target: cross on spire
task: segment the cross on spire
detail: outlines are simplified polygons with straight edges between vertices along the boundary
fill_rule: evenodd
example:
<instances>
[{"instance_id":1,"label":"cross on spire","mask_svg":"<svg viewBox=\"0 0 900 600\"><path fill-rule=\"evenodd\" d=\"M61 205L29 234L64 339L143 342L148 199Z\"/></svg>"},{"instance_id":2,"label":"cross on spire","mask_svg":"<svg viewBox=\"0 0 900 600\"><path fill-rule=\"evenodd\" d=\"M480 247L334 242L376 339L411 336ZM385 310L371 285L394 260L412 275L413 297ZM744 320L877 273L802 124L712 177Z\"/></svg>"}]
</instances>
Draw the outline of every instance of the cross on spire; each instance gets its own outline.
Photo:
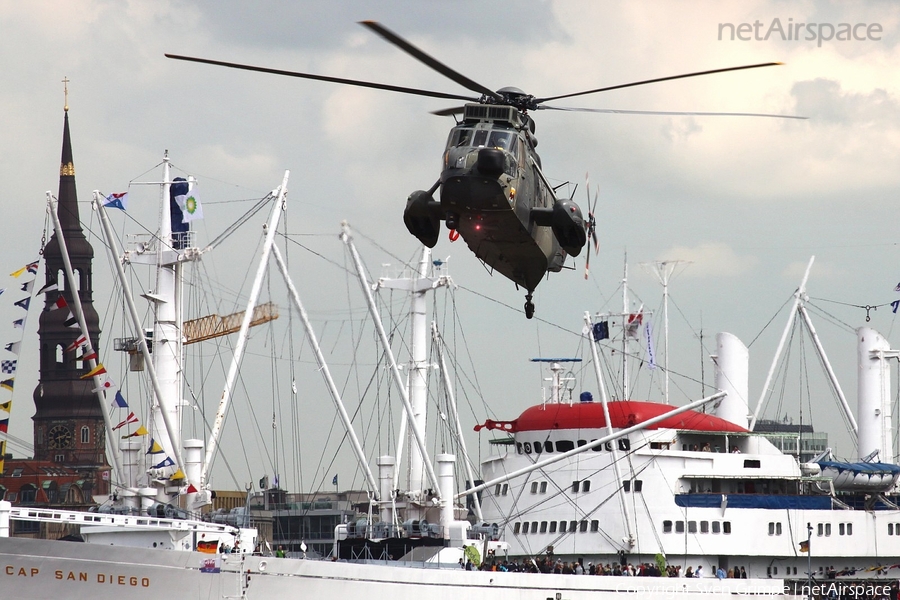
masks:
<instances>
[{"instance_id":1,"label":"cross on spire","mask_svg":"<svg viewBox=\"0 0 900 600\"><path fill-rule=\"evenodd\" d=\"M67 85L70 80L65 76L64 75L64 79L62 81L64 84L64 96L65 100L64 109L67 113L68 109L68 102L67 100L68 96Z\"/></svg>"}]
</instances>

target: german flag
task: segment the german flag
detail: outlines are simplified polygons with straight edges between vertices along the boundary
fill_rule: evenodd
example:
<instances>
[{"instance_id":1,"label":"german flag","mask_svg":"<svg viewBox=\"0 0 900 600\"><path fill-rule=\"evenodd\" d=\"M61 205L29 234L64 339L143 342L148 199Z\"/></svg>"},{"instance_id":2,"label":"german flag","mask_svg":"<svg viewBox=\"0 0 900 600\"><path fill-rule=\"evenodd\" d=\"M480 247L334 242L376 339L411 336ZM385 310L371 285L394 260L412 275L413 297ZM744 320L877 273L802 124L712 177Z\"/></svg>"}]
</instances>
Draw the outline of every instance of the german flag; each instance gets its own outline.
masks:
<instances>
[{"instance_id":1,"label":"german flag","mask_svg":"<svg viewBox=\"0 0 900 600\"><path fill-rule=\"evenodd\" d=\"M218 542L214 541L199 541L197 545L197 551L203 553L216 554L218 550Z\"/></svg>"}]
</instances>

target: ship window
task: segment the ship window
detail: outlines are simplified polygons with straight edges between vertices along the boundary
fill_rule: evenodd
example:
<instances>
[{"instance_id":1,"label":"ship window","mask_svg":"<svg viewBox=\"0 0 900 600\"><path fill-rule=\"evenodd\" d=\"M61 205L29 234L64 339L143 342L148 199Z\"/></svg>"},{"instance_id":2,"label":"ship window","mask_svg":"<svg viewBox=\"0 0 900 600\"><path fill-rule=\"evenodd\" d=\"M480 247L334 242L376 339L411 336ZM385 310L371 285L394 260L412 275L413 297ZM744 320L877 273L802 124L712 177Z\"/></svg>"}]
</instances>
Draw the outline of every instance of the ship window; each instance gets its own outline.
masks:
<instances>
[{"instance_id":1,"label":"ship window","mask_svg":"<svg viewBox=\"0 0 900 600\"><path fill-rule=\"evenodd\" d=\"M545 441L547 442L544 442L544 451L548 453L552 453L553 451L553 443L549 441Z\"/></svg>"},{"instance_id":2,"label":"ship window","mask_svg":"<svg viewBox=\"0 0 900 600\"><path fill-rule=\"evenodd\" d=\"M707 521L701 521L700 524L700 532L703 533L709 533L709 522Z\"/></svg>"},{"instance_id":3,"label":"ship window","mask_svg":"<svg viewBox=\"0 0 900 600\"><path fill-rule=\"evenodd\" d=\"M559 529L560 533L566 533L567 529L567 522L565 521L560 521L559 524Z\"/></svg>"},{"instance_id":4,"label":"ship window","mask_svg":"<svg viewBox=\"0 0 900 600\"><path fill-rule=\"evenodd\" d=\"M588 521L583 519L580 523L580 532L587 532L588 528Z\"/></svg>"},{"instance_id":5,"label":"ship window","mask_svg":"<svg viewBox=\"0 0 900 600\"><path fill-rule=\"evenodd\" d=\"M894 535L893 523L888 523L888 535Z\"/></svg>"},{"instance_id":6,"label":"ship window","mask_svg":"<svg viewBox=\"0 0 900 600\"><path fill-rule=\"evenodd\" d=\"M594 446L592 449L592 451L597 452L599 452L603 450L603 446L601 443L600 445ZM595 440L591 440L591 442L597 441Z\"/></svg>"},{"instance_id":7,"label":"ship window","mask_svg":"<svg viewBox=\"0 0 900 600\"><path fill-rule=\"evenodd\" d=\"M556 533L557 529L557 522L552 520L549 524L549 533Z\"/></svg>"},{"instance_id":8,"label":"ship window","mask_svg":"<svg viewBox=\"0 0 900 600\"><path fill-rule=\"evenodd\" d=\"M532 452L532 447L530 442L524 442L523 447L525 454L531 454Z\"/></svg>"},{"instance_id":9,"label":"ship window","mask_svg":"<svg viewBox=\"0 0 900 600\"><path fill-rule=\"evenodd\" d=\"M847 523L846 530L846 535L848 535L848 536L853 534L852 529L852 523Z\"/></svg>"},{"instance_id":10,"label":"ship window","mask_svg":"<svg viewBox=\"0 0 900 600\"><path fill-rule=\"evenodd\" d=\"M695 521L688 521L688 533L697 533L697 522Z\"/></svg>"},{"instance_id":11,"label":"ship window","mask_svg":"<svg viewBox=\"0 0 900 600\"><path fill-rule=\"evenodd\" d=\"M582 482L582 486L581 491L584 492L589 492L590 490L591 484L590 480L586 480Z\"/></svg>"},{"instance_id":12,"label":"ship window","mask_svg":"<svg viewBox=\"0 0 900 600\"><path fill-rule=\"evenodd\" d=\"M617 440L618 444L618 449L622 451L630 451L630 440L627 438L621 438Z\"/></svg>"},{"instance_id":13,"label":"ship window","mask_svg":"<svg viewBox=\"0 0 900 600\"><path fill-rule=\"evenodd\" d=\"M536 482L532 482L531 487L531 492L532 494L536 494L538 489L538 482L534 481Z\"/></svg>"},{"instance_id":14,"label":"ship window","mask_svg":"<svg viewBox=\"0 0 900 600\"><path fill-rule=\"evenodd\" d=\"M634 480L634 491L637 492L642 492L642 480Z\"/></svg>"},{"instance_id":15,"label":"ship window","mask_svg":"<svg viewBox=\"0 0 900 600\"><path fill-rule=\"evenodd\" d=\"M542 521L540 525L540 533L546 533L547 531L548 526L548 522L544 521Z\"/></svg>"},{"instance_id":16,"label":"ship window","mask_svg":"<svg viewBox=\"0 0 900 600\"><path fill-rule=\"evenodd\" d=\"M732 532L731 528L731 524L729 521L725 521L722 523L723 529L723 533L726 534L731 534Z\"/></svg>"},{"instance_id":17,"label":"ship window","mask_svg":"<svg viewBox=\"0 0 900 600\"><path fill-rule=\"evenodd\" d=\"M591 523L591 532L598 532L599 530L599 521L597 520L592 520Z\"/></svg>"},{"instance_id":18,"label":"ship window","mask_svg":"<svg viewBox=\"0 0 900 600\"><path fill-rule=\"evenodd\" d=\"M778 570L777 566L773 566L772 571L774 576L778 574Z\"/></svg>"},{"instance_id":19,"label":"ship window","mask_svg":"<svg viewBox=\"0 0 900 600\"><path fill-rule=\"evenodd\" d=\"M519 533L521 529L521 523L517 522L514 525L513 531L514 535L520 534Z\"/></svg>"},{"instance_id":20,"label":"ship window","mask_svg":"<svg viewBox=\"0 0 900 600\"><path fill-rule=\"evenodd\" d=\"M627 480L623 481L623 489L626 493L631 491L631 482L630 480Z\"/></svg>"},{"instance_id":21,"label":"ship window","mask_svg":"<svg viewBox=\"0 0 900 600\"><path fill-rule=\"evenodd\" d=\"M823 534L824 528L822 523L819 523L817 526L817 534L818 536L822 536Z\"/></svg>"},{"instance_id":22,"label":"ship window","mask_svg":"<svg viewBox=\"0 0 900 600\"><path fill-rule=\"evenodd\" d=\"M845 525L844 523L840 523L839 526L839 535L843 536L844 534L845 536Z\"/></svg>"},{"instance_id":23,"label":"ship window","mask_svg":"<svg viewBox=\"0 0 900 600\"><path fill-rule=\"evenodd\" d=\"M497 484L495 487L494 495L498 497L501 493L501 484Z\"/></svg>"},{"instance_id":24,"label":"ship window","mask_svg":"<svg viewBox=\"0 0 900 600\"><path fill-rule=\"evenodd\" d=\"M774 535L774 522L769 522L768 527L768 534L770 535Z\"/></svg>"},{"instance_id":25,"label":"ship window","mask_svg":"<svg viewBox=\"0 0 900 600\"><path fill-rule=\"evenodd\" d=\"M578 522L573 520L569 522L569 530L572 534L576 531Z\"/></svg>"},{"instance_id":26,"label":"ship window","mask_svg":"<svg viewBox=\"0 0 900 600\"><path fill-rule=\"evenodd\" d=\"M508 484L503 484L502 487L502 495L505 496L508 494L509 488Z\"/></svg>"},{"instance_id":27,"label":"ship window","mask_svg":"<svg viewBox=\"0 0 900 600\"><path fill-rule=\"evenodd\" d=\"M713 521L712 524L712 533L715 534L721 533L720 532L721 527L719 522L717 521Z\"/></svg>"},{"instance_id":28,"label":"ship window","mask_svg":"<svg viewBox=\"0 0 900 600\"><path fill-rule=\"evenodd\" d=\"M575 480L572 484L572 493L577 493L579 490L580 486L580 482Z\"/></svg>"},{"instance_id":29,"label":"ship window","mask_svg":"<svg viewBox=\"0 0 900 600\"><path fill-rule=\"evenodd\" d=\"M782 535L782 524L781 522L777 522L776 524L776 528L775 529L776 535Z\"/></svg>"},{"instance_id":30,"label":"ship window","mask_svg":"<svg viewBox=\"0 0 900 600\"><path fill-rule=\"evenodd\" d=\"M579 439L578 441L577 439L577 446L580 447L587 445L587 441L583 439Z\"/></svg>"},{"instance_id":31,"label":"ship window","mask_svg":"<svg viewBox=\"0 0 900 600\"><path fill-rule=\"evenodd\" d=\"M523 453L522 444L523 443L517 442L516 445L517 452L518 454L522 454Z\"/></svg>"},{"instance_id":32,"label":"ship window","mask_svg":"<svg viewBox=\"0 0 900 600\"><path fill-rule=\"evenodd\" d=\"M745 459L743 464L744 468L761 468L761 464L760 460L755 460Z\"/></svg>"},{"instance_id":33,"label":"ship window","mask_svg":"<svg viewBox=\"0 0 900 600\"><path fill-rule=\"evenodd\" d=\"M574 443L570 440L560 440L556 442L556 452L566 452L574 449Z\"/></svg>"},{"instance_id":34,"label":"ship window","mask_svg":"<svg viewBox=\"0 0 900 600\"><path fill-rule=\"evenodd\" d=\"M671 533L672 531L672 521L670 520L664 520L663 523L663 533Z\"/></svg>"},{"instance_id":35,"label":"ship window","mask_svg":"<svg viewBox=\"0 0 900 600\"><path fill-rule=\"evenodd\" d=\"M545 494L547 490L547 483L546 481L542 481L540 484L540 492L541 494Z\"/></svg>"},{"instance_id":36,"label":"ship window","mask_svg":"<svg viewBox=\"0 0 900 600\"><path fill-rule=\"evenodd\" d=\"M771 577L772 573L771 570L772 570L771 566L767 566L766 570L767 576Z\"/></svg>"},{"instance_id":37,"label":"ship window","mask_svg":"<svg viewBox=\"0 0 900 600\"><path fill-rule=\"evenodd\" d=\"M543 444L540 442L535 442L534 445L534 451L537 455L538 454L542 453L543 449Z\"/></svg>"},{"instance_id":38,"label":"ship window","mask_svg":"<svg viewBox=\"0 0 900 600\"><path fill-rule=\"evenodd\" d=\"M825 526L825 536L830 536L831 534L831 523L826 523Z\"/></svg>"},{"instance_id":39,"label":"ship window","mask_svg":"<svg viewBox=\"0 0 900 600\"><path fill-rule=\"evenodd\" d=\"M684 521L676 521L675 524L675 529L676 533L684 533Z\"/></svg>"}]
</instances>

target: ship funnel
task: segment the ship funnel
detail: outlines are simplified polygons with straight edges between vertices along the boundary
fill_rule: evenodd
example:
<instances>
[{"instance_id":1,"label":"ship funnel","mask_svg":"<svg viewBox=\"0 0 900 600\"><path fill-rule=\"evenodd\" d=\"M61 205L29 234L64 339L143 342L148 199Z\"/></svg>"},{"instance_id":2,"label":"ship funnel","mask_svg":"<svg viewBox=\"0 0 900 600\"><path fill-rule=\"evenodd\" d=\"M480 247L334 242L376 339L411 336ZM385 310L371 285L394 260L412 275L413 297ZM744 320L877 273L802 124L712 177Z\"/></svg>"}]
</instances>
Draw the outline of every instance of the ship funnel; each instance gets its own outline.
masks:
<instances>
[{"instance_id":1,"label":"ship funnel","mask_svg":"<svg viewBox=\"0 0 900 600\"><path fill-rule=\"evenodd\" d=\"M715 409L716 416L745 428L749 426L748 389L749 367L749 352L746 346L733 334L723 332L716 335L717 354L712 357L715 365L715 385L718 390L728 392Z\"/></svg>"},{"instance_id":2,"label":"ship funnel","mask_svg":"<svg viewBox=\"0 0 900 600\"><path fill-rule=\"evenodd\" d=\"M861 461L877 452L878 456L876 462L893 462L890 385L890 372L887 359L898 356L896 352L890 350L890 345L882 335L873 329L861 326L857 329L858 351L858 407L857 411L858 431L858 456Z\"/></svg>"}]
</instances>

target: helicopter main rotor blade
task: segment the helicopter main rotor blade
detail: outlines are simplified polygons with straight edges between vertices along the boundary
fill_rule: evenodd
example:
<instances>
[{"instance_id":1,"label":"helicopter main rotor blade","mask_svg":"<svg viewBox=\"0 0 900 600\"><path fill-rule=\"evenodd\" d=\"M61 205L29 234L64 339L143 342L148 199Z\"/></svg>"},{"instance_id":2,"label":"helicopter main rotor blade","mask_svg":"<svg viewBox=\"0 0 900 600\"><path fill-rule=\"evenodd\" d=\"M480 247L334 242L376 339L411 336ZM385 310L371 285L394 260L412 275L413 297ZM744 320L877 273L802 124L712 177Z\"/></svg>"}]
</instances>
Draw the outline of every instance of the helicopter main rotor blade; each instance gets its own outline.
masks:
<instances>
[{"instance_id":1,"label":"helicopter main rotor blade","mask_svg":"<svg viewBox=\"0 0 900 600\"><path fill-rule=\"evenodd\" d=\"M165 53L166 57L172 59L220 66L237 69L316 80L362 87L437 98L470 101L477 101L479 99L460 95L378 83L290 71L222 61L171 54Z\"/></svg>"},{"instance_id":2,"label":"helicopter main rotor blade","mask_svg":"<svg viewBox=\"0 0 900 600\"><path fill-rule=\"evenodd\" d=\"M613 114L659 115L667 116L719 116L742 117L760 117L805 120L809 118L804 116L758 113L728 112L707 112L685 111L653 111L610 109L562 107L540 105L536 108L543 110L554 110L578 112L587 112Z\"/></svg>"},{"instance_id":3,"label":"helicopter main rotor blade","mask_svg":"<svg viewBox=\"0 0 900 600\"><path fill-rule=\"evenodd\" d=\"M439 110L435 111L431 111L431 114L439 116L450 116L463 114L466 108L458 105L457 107L453 107Z\"/></svg>"},{"instance_id":4,"label":"helicopter main rotor blade","mask_svg":"<svg viewBox=\"0 0 900 600\"><path fill-rule=\"evenodd\" d=\"M497 100L503 99L499 94L476 82L438 61L396 34L375 21L367 20L359 23L363 25L426 65L466 88Z\"/></svg>"},{"instance_id":5,"label":"helicopter main rotor blade","mask_svg":"<svg viewBox=\"0 0 900 600\"><path fill-rule=\"evenodd\" d=\"M579 92L549 97L535 99L535 103L539 104L548 101L596 93L660 82L700 76L719 73L781 65L785 64L780 62L770 62L757 64L717 69L651 79L605 87Z\"/></svg>"}]
</instances>

